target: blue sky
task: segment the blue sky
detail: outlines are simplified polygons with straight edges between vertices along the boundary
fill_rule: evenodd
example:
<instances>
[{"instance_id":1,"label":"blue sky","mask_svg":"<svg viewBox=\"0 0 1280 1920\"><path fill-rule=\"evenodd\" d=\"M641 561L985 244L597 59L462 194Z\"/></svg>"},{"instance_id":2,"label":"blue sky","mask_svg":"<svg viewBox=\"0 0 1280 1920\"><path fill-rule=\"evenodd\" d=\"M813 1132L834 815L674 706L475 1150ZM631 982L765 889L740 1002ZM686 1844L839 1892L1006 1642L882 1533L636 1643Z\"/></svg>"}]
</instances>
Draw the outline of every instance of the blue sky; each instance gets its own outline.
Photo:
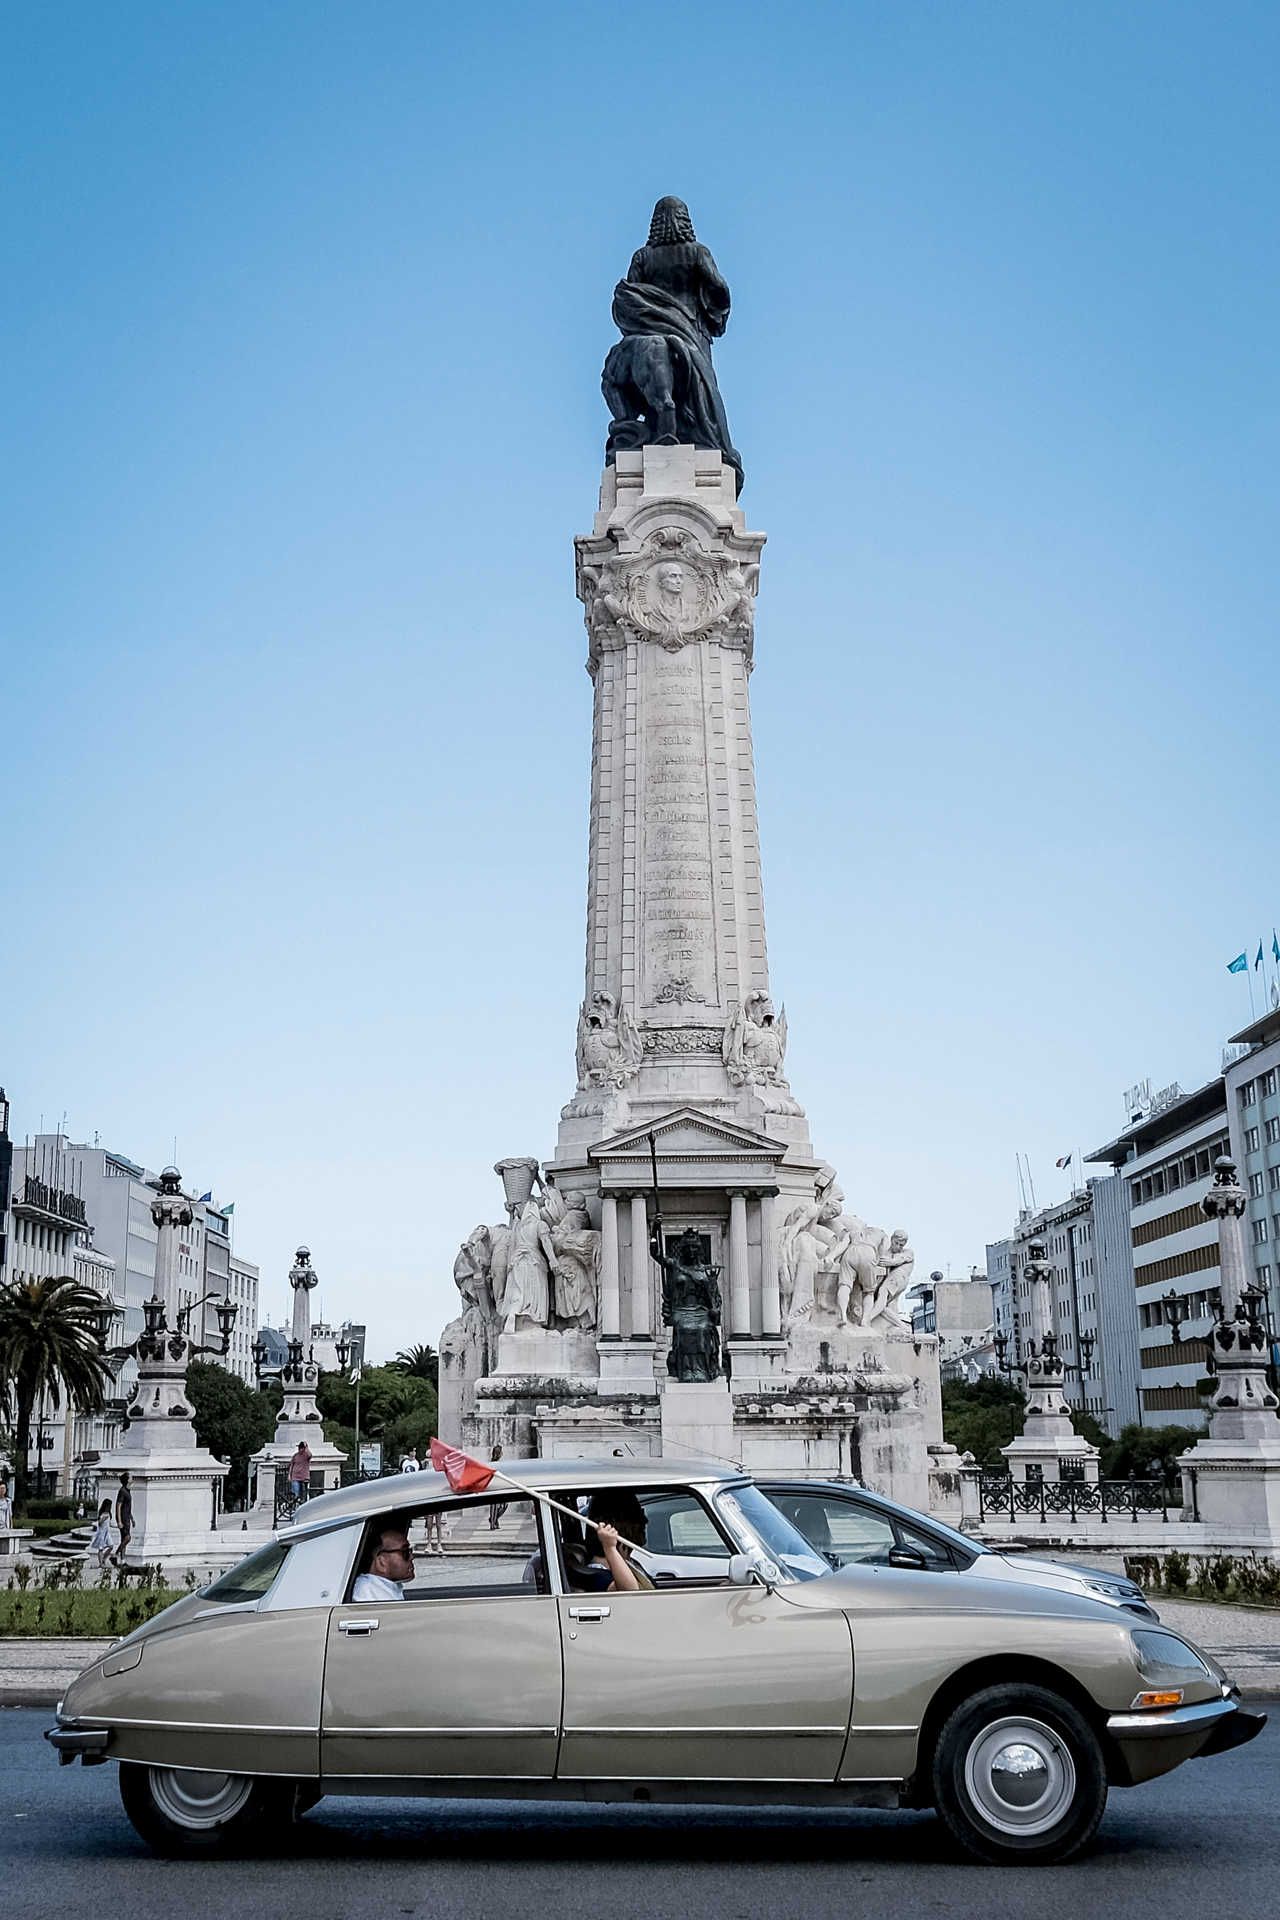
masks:
<instances>
[{"instance_id":1,"label":"blue sky","mask_svg":"<svg viewBox=\"0 0 1280 1920\"><path fill-rule=\"evenodd\" d=\"M11 9L4 30L5 260L2 647L9 841L0 960L0 1066L18 1134L57 1122L159 1165L176 1137L183 1172L236 1207L238 1249L263 1263L263 1304L281 1310L292 1247L312 1246L326 1311L368 1319L375 1353L440 1332L460 1238L500 1210L495 1158L552 1149L581 996L590 698L570 541L590 524L602 455L610 293L662 192L683 194L735 295L718 362L753 526L767 531L752 684L773 990L789 1011L791 1082L857 1210L911 1230L921 1269L965 1271L1016 1210L1015 1151L1029 1154L1041 1201L1065 1191L1055 1158L1113 1137L1131 1081L1199 1083L1250 1008L1225 962L1280 920L1276 849L1276 75L1280 18L1273 6L897 4L453 8L373 4Z\"/></svg>"}]
</instances>

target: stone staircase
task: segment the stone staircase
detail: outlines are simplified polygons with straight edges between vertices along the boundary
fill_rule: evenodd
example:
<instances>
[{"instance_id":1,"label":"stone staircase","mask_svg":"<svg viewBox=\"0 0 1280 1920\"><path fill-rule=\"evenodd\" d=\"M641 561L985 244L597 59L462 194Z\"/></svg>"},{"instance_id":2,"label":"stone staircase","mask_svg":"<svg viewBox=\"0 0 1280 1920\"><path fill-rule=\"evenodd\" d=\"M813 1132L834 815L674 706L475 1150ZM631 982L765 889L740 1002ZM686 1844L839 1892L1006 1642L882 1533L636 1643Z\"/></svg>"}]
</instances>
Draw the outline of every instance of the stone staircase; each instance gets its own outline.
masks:
<instances>
[{"instance_id":1,"label":"stone staircase","mask_svg":"<svg viewBox=\"0 0 1280 1920\"><path fill-rule=\"evenodd\" d=\"M527 1509L509 1509L502 1515L497 1530L489 1527L489 1508L479 1506L459 1511L450 1516L445 1543L446 1556L460 1554L482 1554L527 1558L536 1544L536 1538L531 1534ZM425 1529L415 1526L411 1537L416 1553L425 1550Z\"/></svg>"},{"instance_id":2,"label":"stone staircase","mask_svg":"<svg viewBox=\"0 0 1280 1920\"><path fill-rule=\"evenodd\" d=\"M42 1539L33 1539L29 1549L30 1558L48 1563L88 1558L94 1528L87 1524L74 1527L65 1532Z\"/></svg>"}]
</instances>

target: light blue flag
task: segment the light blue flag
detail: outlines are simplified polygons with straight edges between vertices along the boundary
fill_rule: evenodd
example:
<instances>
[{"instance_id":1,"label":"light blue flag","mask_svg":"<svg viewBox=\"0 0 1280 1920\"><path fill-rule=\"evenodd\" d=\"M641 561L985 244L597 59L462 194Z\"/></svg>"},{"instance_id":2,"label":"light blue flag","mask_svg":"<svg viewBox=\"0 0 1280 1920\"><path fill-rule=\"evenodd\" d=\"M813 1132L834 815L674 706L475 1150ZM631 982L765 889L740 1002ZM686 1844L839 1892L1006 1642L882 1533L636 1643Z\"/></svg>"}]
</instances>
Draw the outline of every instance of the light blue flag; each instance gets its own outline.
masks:
<instances>
[{"instance_id":1,"label":"light blue flag","mask_svg":"<svg viewBox=\"0 0 1280 1920\"><path fill-rule=\"evenodd\" d=\"M1248 971L1247 951L1239 954L1228 966L1227 971L1233 974Z\"/></svg>"},{"instance_id":2,"label":"light blue flag","mask_svg":"<svg viewBox=\"0 0 1280 1920\"><path fill-rule=\"evenodd\" d=\"M1259 946L1254 964L1255 970L1259 970L1263 967L1264 955L1263 944L1260 938Z\"/></svg>"},{"instance_id":3,"label":"light blue flag","mask_svg":"<svg viewBox=\"0 0 1280 1920\"><path fill-rule=\"evenodd\" d=\"M1273 928L1273 955L1277 963L1280 964L1280 940L1277 936L1276 930Z\"/></svg>"}]
</instances>

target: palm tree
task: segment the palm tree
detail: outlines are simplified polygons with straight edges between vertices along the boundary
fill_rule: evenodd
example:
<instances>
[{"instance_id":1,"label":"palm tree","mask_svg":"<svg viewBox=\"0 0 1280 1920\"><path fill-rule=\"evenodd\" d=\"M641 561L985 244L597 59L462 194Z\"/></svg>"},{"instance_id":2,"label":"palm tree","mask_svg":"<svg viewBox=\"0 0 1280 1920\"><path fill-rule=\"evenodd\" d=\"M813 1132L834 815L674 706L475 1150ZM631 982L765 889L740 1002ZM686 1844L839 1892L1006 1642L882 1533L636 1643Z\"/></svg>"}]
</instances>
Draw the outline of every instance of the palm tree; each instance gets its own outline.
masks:
<instances>
[{"instance_id":1,"label":"palm tree","mask_svg":"<svg viewBox=\"0 0 1280 1920\"><path fill-rule=\"evenodd\" d=\"M15 1412L14 1439L15 1508L24 1504L33 1414L43 1395L58 1409L64 1389L70 1402L90 1412L100 1409L113 1369L97 1343L96 1321L102 1303L99 1294L66 1275L13 1282L0 1287L0 1392Z\"/></svg>"},{"instance_id":2,"label":"palm tree","mask_svg":"<svg viewBox=\"0 0 1280 1920\"><path fill-rule=\"evenodd\" d=\"M408 1376L428 1381L438 1388L439 1359L438 1351L428 1344L417 1344L398 1352L394 1360L389 1363L390 1368Z\"/></svg>"}]
</instances>

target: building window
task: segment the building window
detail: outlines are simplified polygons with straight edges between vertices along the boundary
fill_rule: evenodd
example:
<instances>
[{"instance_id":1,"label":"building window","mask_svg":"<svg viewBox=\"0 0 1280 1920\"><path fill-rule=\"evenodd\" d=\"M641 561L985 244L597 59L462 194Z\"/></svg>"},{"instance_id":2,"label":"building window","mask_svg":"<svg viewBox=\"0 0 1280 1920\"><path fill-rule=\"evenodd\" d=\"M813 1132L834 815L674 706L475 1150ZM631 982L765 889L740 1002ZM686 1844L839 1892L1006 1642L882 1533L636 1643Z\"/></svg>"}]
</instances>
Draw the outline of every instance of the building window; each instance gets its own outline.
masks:
<instances>
[{"instance_id":1,"label":"building window","mask_svg":"<svg viewBox=\"0 0 1280 1920\"><path fill-rule=\"evenodd\" d=\"M1244 1144L1246 1152L1254 1152L1259 1149L1260 1139L1258 1126L1254 1125L1246 1129L1244 1133Z\"/></svg>"},{"instance_id":2,"label":"building window","mask_svg":"<svg viewBox=\"0 0 1280 1920\"><path fill-rule=\"evenodd\" d=\"M1263 1287L1269 1289L1271 1284L1272 1270L1270 1264L1260 1263L1255 1268L1257 1281Z\"/></svg>"},{"instance_id":3,"label":"building window","mask_svg":"<svg viewBox=\"0 0 1280 1920\"><path fill-rule=\"evenodd\" d=\"M1258 1245L1267 1243L1269 1235L1268 1223L1265 1217L1252 1221L1252 1236L1253 1244Z\"/></svg>"},{"instance_id":4,"label":"building window","mask_svg":"<svg viewBox=\"0 0 1280 1920\"><path fill-rule=\"evenodd\" d=\"M1249 1175L1249 1192L1251 1197L1258 1198L1263 1194L1264 1186L1263 1173L1255 1172Z\"/></svg>"},{"instance_id":5,"label":"building window","mask_svg":"<svg viewBox=\"0 0 1280 1920\"><path fill-rule=\"evenodd\" d=\"M1257 1094L1256 1082L1251 1080L1240 1087L1240 1099L1242 1107L1249 1107L1256 1104Z\"/></svg>"},{"instance_id":6,"label":"building window","mask_svg":"<svg viewBox=\"0 0 1280 1920\"><path fill-rule=\"evenodd\" d=\"M1262 1077L1261 1086L1263 1094L1267 1096L1274 1096L1277 1092L1277 1070L1273 1068Z\"/></svg>"},{"instance_id":7,"label":"building window","mask_svg":"<svg viewBox=\"0 0 1280 1920\"><path fill-rule=\"evenodd\" d=\"M1280 1165L1273 1165L1267 1169L1268 1186L1270 1191L1280 1191Z\"/></svg>"},{"instance_id":8,"label":"building window","mask_svg":"<svg viewBox=\"0 0 1280 1920\"><path fill-rule=\"evenodd\" d=\"M1265 1127L1265 1135L1267 1142L1271 1144L1280 1143L1280 1116L1266 1120Z\"/></svg>"}]
</instances>

